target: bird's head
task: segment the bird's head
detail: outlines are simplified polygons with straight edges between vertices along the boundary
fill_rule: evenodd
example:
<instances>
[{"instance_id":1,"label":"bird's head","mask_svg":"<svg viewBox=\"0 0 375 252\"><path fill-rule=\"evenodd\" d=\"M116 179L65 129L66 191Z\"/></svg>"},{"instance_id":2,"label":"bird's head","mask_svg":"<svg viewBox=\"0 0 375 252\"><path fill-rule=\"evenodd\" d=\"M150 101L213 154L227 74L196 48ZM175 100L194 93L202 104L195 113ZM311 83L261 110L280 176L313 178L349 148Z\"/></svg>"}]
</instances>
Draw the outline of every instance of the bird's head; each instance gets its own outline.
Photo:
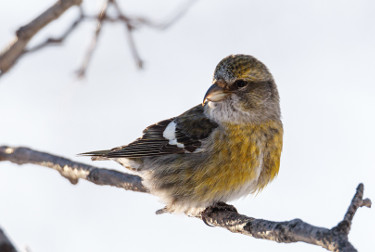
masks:
<instances>
[{"instance_id":1,"label":"bird's head","mask_svg":"<svg viewBox=\"0 0 375 252\"><path fill-rule=\"evenodd\" d=\"M279 97L276 85L271 74L263 63L251 56L247 55L231 55L220 61L216 68L214 73L213 84L208 90L204 98L203 105L205 105L205 110L208 116L214 120L220 122L244 123L251 122L260 122L272 119L280 119Z\"/></svg>"}]
</instances>

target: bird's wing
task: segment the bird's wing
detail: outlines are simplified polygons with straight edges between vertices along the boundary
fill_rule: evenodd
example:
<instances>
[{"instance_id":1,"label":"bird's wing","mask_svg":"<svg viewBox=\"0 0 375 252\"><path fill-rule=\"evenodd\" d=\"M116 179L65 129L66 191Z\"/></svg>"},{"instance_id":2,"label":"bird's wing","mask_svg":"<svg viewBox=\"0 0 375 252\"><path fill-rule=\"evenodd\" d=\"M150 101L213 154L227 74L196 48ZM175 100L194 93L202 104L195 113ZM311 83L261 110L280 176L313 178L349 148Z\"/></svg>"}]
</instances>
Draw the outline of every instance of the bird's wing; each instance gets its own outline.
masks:
<instances>
[{"instance_id":1,"label":"bird's wing","mask_svg":"<svg viewBox=\"0 0 375 252\"><path fill-rule=\"evenodd\" d=\"M155 156L178 153L192 153L202 145L202 141L209 136L214 129L218 127L216 123L208 118L204 115L202 105L198 105L179 116L157 123L146 128L143 132L143 136L128 145L119 147L109 150L82 153L82 155L110 158L137 158Z\"/></svg>"}]
</instances>

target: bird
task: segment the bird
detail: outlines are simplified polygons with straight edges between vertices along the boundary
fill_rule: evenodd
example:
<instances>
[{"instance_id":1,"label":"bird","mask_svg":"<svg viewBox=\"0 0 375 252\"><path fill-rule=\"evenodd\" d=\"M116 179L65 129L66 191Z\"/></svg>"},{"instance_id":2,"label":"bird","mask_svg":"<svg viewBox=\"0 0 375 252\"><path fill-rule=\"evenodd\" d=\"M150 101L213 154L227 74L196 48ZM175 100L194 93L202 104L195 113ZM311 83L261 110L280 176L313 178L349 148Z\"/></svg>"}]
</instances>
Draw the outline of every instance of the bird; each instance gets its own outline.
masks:
<instances>
[{"instance_id":1,"label":"bird","mask_svg":"<svg viewBox=\"0 0 375 252\"><path fill-rule=\"evenodd\" d=\"M142 136L129 144L111 149L81 153L85 156L91 156L93 160L113 160L142 177L144 186L153 194L159 197L166 206L160 211L173 213L197 211L219 203L231 201L247 195L259 192L278 175L283 141L283 125L281 119L278 90L272 74L264 64L253 56L241 54L227 56L221 60L215 68L212 84L204 96L203 103L197 105L178 116L161 121L146 128Z\"/></svg>"}]
</instances>

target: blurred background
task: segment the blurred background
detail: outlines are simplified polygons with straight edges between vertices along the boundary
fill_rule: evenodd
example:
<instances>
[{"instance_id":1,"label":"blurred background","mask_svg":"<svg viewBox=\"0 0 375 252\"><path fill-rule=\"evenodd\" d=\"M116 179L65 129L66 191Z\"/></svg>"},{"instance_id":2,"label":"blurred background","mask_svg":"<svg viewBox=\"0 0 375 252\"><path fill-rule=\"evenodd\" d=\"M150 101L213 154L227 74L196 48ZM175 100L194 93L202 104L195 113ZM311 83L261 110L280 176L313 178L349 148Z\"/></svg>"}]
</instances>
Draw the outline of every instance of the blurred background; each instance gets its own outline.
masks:
<instances>
[{"instance_id":1,"label":"blurred background","mask_svg":"<svg viewBox=\"0 0 375 252\"><path fill-rule=\"evenodd\" d=\"M145 63L144 70L138 70L131 54L123 25L106 23L84 80L77 80L74 72L82 61L95 29L95 22L85 22L72 34L62 46L50 47L22 58L14 68L0 79L0 145L25 146L63 156L74 160L112 169L125 170L114 162L93 162L87 157L77 157L77 153L113 147L126 144L140 136L143 129L153 123L179 114L202 101L204 94L211 83L212 74L217 63L226 55L240 53L253 55L265 63L273 74L279 88L285 133L281 167L278 177L257 196L251 196L232 202L241 213L258 218L281 221L299 218L313 225L331 228L341 220L359 183L365 183L365 196L375 200L375 120L374 116L375 102L374 70L375 66L375 1L366 0L315 1L299 0L280 1L276 0L250 1L198 0L183 17L167 30L161 31L146 28L135 32L135 42ZM155 211L164 206L155 196L97 185L84 181L72 185L52 169L31 165L19 166L3 161L0 165L0 223L19 250L42 251L230 251L322 251L322 248L302 243L282 244L231 233L224 229L208 227L198 220L181 215L155 215ZM12 39L16 30L53 4L53 0L38 0L30 1L15 0L2 2L0 9L0 49L4 48ZM187 1L158 0L119 0L126 14L144 16L159 22L170 16ZM351 242L360 251L371 251L375 223L374 210L364 208L357 211L349 237ZM37 35L30 43L35 45L51 35L60 35L78 14L77 9L72 9ZM84 8L93 14L99 9L103 1L84 1Z\"/></svg>"}]
</instances>

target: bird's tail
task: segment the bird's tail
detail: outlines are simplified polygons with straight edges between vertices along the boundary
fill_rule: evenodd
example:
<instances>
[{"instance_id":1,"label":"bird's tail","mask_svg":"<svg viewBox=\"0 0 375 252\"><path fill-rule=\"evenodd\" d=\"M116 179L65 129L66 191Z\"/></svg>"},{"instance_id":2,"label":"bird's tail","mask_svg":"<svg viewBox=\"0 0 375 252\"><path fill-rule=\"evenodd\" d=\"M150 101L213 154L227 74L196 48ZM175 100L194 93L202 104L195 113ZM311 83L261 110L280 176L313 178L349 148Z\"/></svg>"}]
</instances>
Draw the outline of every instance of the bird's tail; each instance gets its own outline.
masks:
<instances>
[{"instance_id":1,"label":"bird's tail","mask_svg":"<svg viewBox=\"0 0 375 252\"><path fill-rule=\"evenodd\" d=\"M94 160L103 160L107 159L107 157L108 153L112 150L97 150L99 151L94 151L82 153L81 153L77 155L84 156L91 156L91 159Z\"/></svg>"},{"instance_id":2,"label":"bird's tail","mask_svg":"<svg viewBox=\"0 0 375 252\"><path fill-rule=\"evenodd\" d=\"M93 156L102 157L106 157L106 155L112 150L97 150L99 151L94 151L82 153L81 153L77 155L86 156Z\"/></svg>"},{"instance_id":3,"label":"bird's tail","mask_svg":"<svg viewBox=\"0 0 375 252\"><path fill-rule=\"evenodd\" d=\"M113 159L124 167L133 171L138 171L139 166L140 168L140 163L136 160L131 160L127 158L118 158L111 156L110 152L111 153L121 147L117 147L119 148L115 148L108 150L103 150L88 152L78 154L78 155L83 156L90 156L93 161L102 160L106 160Z\"/></svg>"}]
</instances>

